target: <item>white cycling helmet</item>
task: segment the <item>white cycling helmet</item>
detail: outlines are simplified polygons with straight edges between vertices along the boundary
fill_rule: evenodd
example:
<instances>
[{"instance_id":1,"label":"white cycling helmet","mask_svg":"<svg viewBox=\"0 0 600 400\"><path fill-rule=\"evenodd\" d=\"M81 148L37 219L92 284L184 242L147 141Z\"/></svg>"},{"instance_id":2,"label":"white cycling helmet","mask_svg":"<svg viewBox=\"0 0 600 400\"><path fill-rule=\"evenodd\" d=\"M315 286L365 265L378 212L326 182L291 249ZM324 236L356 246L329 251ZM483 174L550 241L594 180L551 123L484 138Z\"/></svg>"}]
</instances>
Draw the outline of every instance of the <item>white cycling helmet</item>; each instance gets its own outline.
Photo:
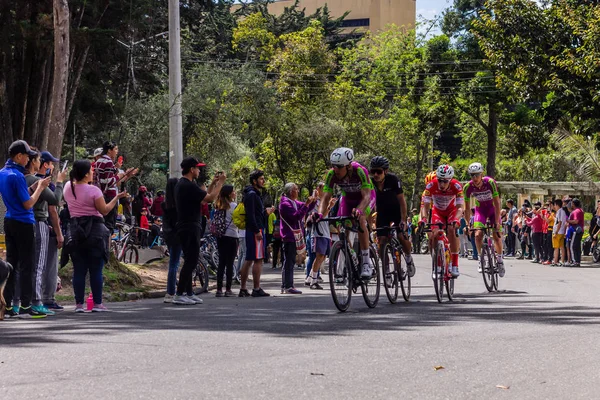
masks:
<instances>
[{"instance_id":1,"label":"white cycling helmet","mask_svg":"<svg viewBox=\"0 0 600 400\"><path fill-rule=\"evenodd\" d=\"M354 159L354 154L352 149L343 147L342 148L338 148L333 151L330 157L330 161L332 165L342 165L346 166L351 164Z\"/></svg>"},{"instance_id":2,"label":"white cycling helmet","mask_svg":"<svg viewBox=\"0 0 600 400\"><path fill-rule=\"evenodd\" d=\"M476 162L471 164L470 165L468 168L468 173L470 174L474 174L483 173L483 167L481 163Z\"/></svg>"},{"instance_id":3,"label":"white cycling helmet","mask_svg":"<svg viewBox=\"0 0 600 400\"><path fill-rule=\"evenodd\" d=\"M436 171L436 175L438 179L452 179L454 176L454 170L452 166L445 164L439 166Z\"/></svg>"}]
</instances>

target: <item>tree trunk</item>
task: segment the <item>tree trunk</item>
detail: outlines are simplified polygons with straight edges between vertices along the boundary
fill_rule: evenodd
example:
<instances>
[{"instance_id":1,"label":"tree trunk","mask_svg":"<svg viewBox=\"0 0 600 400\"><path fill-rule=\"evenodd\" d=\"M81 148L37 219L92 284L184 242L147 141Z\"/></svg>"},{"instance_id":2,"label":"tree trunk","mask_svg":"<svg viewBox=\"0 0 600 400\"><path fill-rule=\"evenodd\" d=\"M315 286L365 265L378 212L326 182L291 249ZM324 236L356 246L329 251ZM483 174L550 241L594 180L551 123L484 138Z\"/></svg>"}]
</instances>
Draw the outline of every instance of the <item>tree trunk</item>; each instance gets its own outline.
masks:
<instances>
[{"instance_id":1,"label":"tree trunk","mask_svg":"<svg viewBox=\"0 0 600 400\"><path fill-rule=\"evenodd\" d=\"M489 114L487 128L486 127L487 135L487 175L495 179L496 171L497 138L498 120L498 115L496 110L493 104L489 104Z\"/></svg>"},{"instance_id":2,"label":"tree trunk","mask_svg":"<svg viewBox=\"0 0 600 400\"><path fill-rule=\"evenodd\" d=\"M70 14L67 0L53 0L54 8L54 68L52 92L50 110L49 134L43 138L46 143L42 143L42 147L48 149L55 157L60 158L66 126L66 109L69 69L70 43L69 39L70 29Z\"/></svg>"}]
</instances>

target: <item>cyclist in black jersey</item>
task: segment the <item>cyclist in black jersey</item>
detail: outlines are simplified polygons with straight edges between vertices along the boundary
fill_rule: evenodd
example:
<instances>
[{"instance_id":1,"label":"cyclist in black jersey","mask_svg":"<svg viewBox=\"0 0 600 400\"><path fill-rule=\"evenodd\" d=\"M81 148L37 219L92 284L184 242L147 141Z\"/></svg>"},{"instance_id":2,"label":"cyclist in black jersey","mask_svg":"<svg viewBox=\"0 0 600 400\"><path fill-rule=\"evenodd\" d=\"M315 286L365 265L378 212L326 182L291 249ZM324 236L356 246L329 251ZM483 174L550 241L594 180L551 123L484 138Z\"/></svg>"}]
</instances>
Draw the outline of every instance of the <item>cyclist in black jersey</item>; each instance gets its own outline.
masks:
<instances>
[{"instance_id":1,"label":"cyclist in black jersey","mask_svg":"<svg viewBox=\"0 0 600 400\"><path fill-rule=\"evenodd\" d=\"M400 227L404 230L406 224L407 212L407 208L406 201L404 197L402 184L397 176L389 172L389 160L382 156L376 156L371 161L369 171L373 182L376 195L376 209L377 213L376 224L377 228L381 228L388 227L392 225ZM405 233L397 235L402 246L407 264L409 275L414 277L415 271L414 262L411 255L411 244L409 239ZM378 242L381 250L387 239L385 232L378 232Z\"/></svg>"}]
</instances>

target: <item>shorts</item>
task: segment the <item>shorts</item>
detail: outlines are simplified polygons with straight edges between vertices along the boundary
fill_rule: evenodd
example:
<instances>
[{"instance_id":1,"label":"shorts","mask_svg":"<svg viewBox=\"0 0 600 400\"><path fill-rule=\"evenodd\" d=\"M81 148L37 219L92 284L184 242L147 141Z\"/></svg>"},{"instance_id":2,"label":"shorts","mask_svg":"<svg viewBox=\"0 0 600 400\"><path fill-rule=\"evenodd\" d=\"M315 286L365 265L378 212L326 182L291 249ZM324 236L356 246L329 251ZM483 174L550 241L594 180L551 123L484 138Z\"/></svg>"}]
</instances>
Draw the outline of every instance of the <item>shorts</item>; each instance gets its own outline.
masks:
<instances>
[{"instance_id":1,"label":"shorts","mask_svg":"<svg viewBox=\"0 0 600 400\"><path fill-rule=\"evenodd\" d=\"M329 255L330 250L331 246L331 239L324 237L320 237L312 236L311 239L311 249L313 253L324 255Z\"/></svg>"},{"instance_id":2,"label":"shorts","mask_svg":"<svg viewBox=\"0 0 600 400\"><path fill-rule=\"evenodd\" d=\"M552 245L553 249L560 249L564 247L565 241L565 235L563 234L557 234L552 236Z\"/></svg>"},{"instance_id":3,"label":"shorts","mask_svg":"<svg viewBox=\"0 0 600 400\"><path fill-rule=\"evenodd\" d=\"M118 205L117 205L112 209L110 211L104 218L105 225L109 230L112 233L116 227L116 222L118 209ZM108 204L112 199L105 196L104 198L106 203Z\"/></svg>"},{"instance_id":4,"label":"shorts","mask_svg":"<svg viewBox=\"0 0 600 400\"><path fill-rule=\"evenodd\" d=\"M361 199L355 200L348 200L346 196L342 196L340 202L337 216L343 217L345 216L349 216L352 214L352 210L359 206ZM371 192L370 199L369 203L364 212L365 216L369 217L375 208L376 202L376 197L375 192L373 189Z\"/></svg>"},{"instance_id":5,"label":"shorts","mask_svg":"<svg viewBox=\"0 0 600 400\"><path fill-rule=\"evenodd\" d=\"M389 218L380 212L377 213L376 223L376 227L378 228L382 228L389 227L393 224L395 226L400 226L401 222L401 218L398 216L391 216L391 218Z\"/></svg>"},{"instance_id":6,"label":"shorts","mask_svg":"<svg viewBox=\"0 0 600 400\"><path fill-rule=\"evenodd\" d=\"M255 261L264 259L265 254L265 240L264 229L261 229L260 232L263 238L259 239L256 239L256 234L248 230L245 231L246 253L245 260L250 261Z\"/></svg>"},{"instance_id":7,"label":"shorts","mask_svg":"<svg viewBox=\"0 0 600 400\"><path fill-rule=\"evenodd\" d=\"M489 208L475 207L473 228L478 229L485 228L488 222L492 225L496 224L495 208ZM494 228L494 231L498 232L502 232L502 228L498 229Z\"/></svg>"},{"instance_id":8,"label":"shorts","mask_svg":"<svg viewBox=\"0 0 600 400\"><path fill-rule=\"evenodd\" d=\"M453 208L443 211L433 207L431 215L431 224L434 225L441 223L443 224L443 228L454 223L459 224L459 220L456 218L457 208Z\"/></svg>"}]
</instances>

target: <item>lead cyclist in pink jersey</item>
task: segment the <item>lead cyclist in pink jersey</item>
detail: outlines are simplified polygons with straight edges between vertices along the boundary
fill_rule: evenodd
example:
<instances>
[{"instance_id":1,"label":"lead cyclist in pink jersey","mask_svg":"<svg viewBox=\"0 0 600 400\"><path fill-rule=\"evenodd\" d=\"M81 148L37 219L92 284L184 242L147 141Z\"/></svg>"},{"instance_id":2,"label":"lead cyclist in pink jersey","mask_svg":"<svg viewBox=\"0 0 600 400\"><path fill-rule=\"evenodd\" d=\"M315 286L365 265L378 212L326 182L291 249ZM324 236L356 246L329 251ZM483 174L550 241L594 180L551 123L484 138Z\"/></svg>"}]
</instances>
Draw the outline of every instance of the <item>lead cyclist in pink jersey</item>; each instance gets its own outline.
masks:
<instances>
[{"instance_id":1,"label":"lead cyclist in pink jersey","mask_svg":"<svg viewBox=\"0 0 600 400\"><path fill-rule=\"evenodd\" d=\"M505 270L503 262L502 226L500 213L501 209L501 202L496 181L492 178L483 175L483 165L477 162L472 164L467 168L472 180L463 187L465 203L465 219L469 221L471 210L470 203L471 197L475 197L475 207L474 220L475 238L477 250L481 255L481 250L484 235L483 230L488 222L494 226L493 240L497 258L498 272L500 277L505 276ZM480 263L477 271L482 272L482 267Z\"/></svg>"},{"instance_id":2,"label":"lead cyclist in pink jersey","mask_svg":"<svg viewBox=\"0 0 600 400\"><path fill-rule=\"evenodd\" d=\"M338 216L354 216L358 217L361 230L358 234L361 252L362 265L361 278L371 278L373 271L369 254L369 232L367 226L367 220L374 208L376 197L373 185L369 177L368 170L360 164L354 161L354 154L352 149L346 148L338 148L331 153L330 160L333 168L327 174L323 190L324 196L320 204L319 215L322 217L333 194L334 186L338 186L342 192Z\"/></svg>"}]
</instances>

